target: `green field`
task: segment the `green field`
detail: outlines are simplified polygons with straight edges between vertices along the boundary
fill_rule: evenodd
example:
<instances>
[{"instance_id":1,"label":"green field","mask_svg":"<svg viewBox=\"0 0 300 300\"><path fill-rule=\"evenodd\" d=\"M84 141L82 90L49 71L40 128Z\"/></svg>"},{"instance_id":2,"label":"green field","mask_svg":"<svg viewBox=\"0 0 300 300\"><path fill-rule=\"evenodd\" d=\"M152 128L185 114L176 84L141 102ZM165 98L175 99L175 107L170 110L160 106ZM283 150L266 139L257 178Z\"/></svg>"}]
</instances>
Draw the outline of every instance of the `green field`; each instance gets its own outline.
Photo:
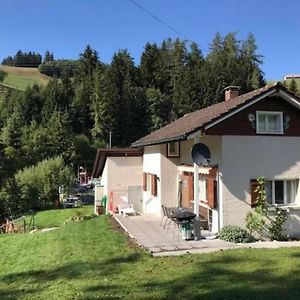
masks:
<instances>
[{"instance_id":1,"label":"green field","mask_svg":"<svg viewBox=\"0 0 300 300\"><path fill-rule=\"evenodd\" d=\"M32 234L8 235L0 234L0 299L166 299L300 299L300 293L300 249L296 248L286 249L245 249L221 251L216 253L170 257L152 257L137 247L124 236L113 229L111 218L103 216L77 222L73 221L63 225L66 217L75 216L78 209L44 211L37 215L36 222L39 227L60 225L60 228L49 232L40 232ZM79 210L92 215L92 207Z\"/></svg>"},{"instance_id":2,"label":"green field","mask_svg":"<svg viewBox=\"0 0 300 300\"><path fill-rule=\"evenodd\" d=\"M5 72L7 74L4 79L5 80L1 83L5 86L12 88L21 90L25 90L27 86L31 86L34 84L42 85L46 85L49 82L50 78L40 73L38 69L36 68L29 68L11 67L0 65L0 70Z\"/></svg>"}]
</instances>

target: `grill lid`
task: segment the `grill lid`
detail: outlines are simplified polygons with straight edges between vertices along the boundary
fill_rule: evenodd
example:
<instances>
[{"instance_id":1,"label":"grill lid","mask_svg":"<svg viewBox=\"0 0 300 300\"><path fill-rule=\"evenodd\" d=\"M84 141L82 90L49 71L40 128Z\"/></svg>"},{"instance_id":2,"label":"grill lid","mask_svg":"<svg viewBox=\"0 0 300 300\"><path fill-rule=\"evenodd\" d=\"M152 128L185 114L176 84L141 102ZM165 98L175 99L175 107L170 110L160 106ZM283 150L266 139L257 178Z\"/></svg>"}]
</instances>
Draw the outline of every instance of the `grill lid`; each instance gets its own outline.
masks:
<instances>
[{"instance_id":1,"label":"grill lid","mask_svg":"<svg viewBox=\"0 0 300 300\"><path fill-rule=\"evenodd\" d=\"M192 212L185 210L181 210L181 211L177 213L174 217L175 218L179 221L189 221L195 218L195 216L197 215Z\"/></svg>"}]
</instances>

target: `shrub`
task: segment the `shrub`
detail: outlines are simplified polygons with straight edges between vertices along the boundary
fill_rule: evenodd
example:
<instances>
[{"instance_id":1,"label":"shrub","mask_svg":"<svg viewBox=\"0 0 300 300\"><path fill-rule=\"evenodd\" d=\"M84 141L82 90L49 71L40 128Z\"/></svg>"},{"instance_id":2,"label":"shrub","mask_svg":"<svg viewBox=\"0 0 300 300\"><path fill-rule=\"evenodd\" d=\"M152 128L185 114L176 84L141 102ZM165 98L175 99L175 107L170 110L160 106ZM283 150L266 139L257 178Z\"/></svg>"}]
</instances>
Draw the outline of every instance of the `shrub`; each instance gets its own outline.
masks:
<instances>
[{"instance_id":1,"label":"shrub","mask_svg":"<svg viewBox=\"0 0 300 300\"><path fill-rule=\"evenodd\" d=\"M265 178L261 177L257 178L258 185L255 191L258 195L256 200L255 207L250 211L248 213L246 217L246 227L252 235L261 240L280 240L282 241L287 240L287 235L284 228L284 224L288 217L288 212L285 210L278 207L275 208L275 213L273 208L266 204Z\"/></svg>"},{"instance_id":2,"label":"shrub","mask_svg":"<svg viewBox=\"0 0 300 300\"><path fill-rule=\"evenodd\" d=\"M266 210L261 207L262 206L258 206L249 211L246 217L246 228L249 230L250 234L254 236L258 239L263 240L269 239L268 227L267 222L268 224L268 220L266 216Z\"/></svg>"},{"instance_id":3,"label":"shrub","mask_svg":"<svg viewBox=\"0 0 300 300\"><path fill-rule=\"evenodd\" d=\"M288 217L288 212L285 210L281 210L283 209L276 208L275 217L272 221L269 227L269 232L270 238L271 240L275 240L284 241L288 239L286 232L283 227L283 226L286 221Z\"/></svg>"},{"instance_id":4,"label":"shrub","mask_svg":"<svg viewBox=\"0 0 300 300\"><path fill-rule=\"evenodd\" d=\"M230 242L241 243L248 243L254 240L252 236L244 229L238 226L234 225L226 225L228 226L224 226L218 234L218 237L223 240Z\"/></svg>"}]
</instances>

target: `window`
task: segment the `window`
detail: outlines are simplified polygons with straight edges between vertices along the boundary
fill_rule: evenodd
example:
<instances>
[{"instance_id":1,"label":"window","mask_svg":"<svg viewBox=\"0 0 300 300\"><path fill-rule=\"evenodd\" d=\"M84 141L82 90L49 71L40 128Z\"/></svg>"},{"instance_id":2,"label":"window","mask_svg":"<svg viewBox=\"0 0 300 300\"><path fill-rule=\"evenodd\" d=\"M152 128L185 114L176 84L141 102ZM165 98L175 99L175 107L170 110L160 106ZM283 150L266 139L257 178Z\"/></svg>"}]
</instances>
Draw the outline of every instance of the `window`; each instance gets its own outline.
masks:
<instances>
[{"instance_id":1,"label":"window","mask_svg":"<svg viewBox=\"0 0 300 300\"><path fill-rule=\"evenodd\" d=\"M145 173L143 173L143 190L148 192L152 194L150 195L157 196L157 175L153 174Z\"/></svg>"},{"instance_id":2,"label":"window","mask_svg":"<svg viewBox=\"0 0 300 300\"><path fill-rule=\"evenodd\" d=\"M167 157L180 157L180 146L179 142L171 142L167 144Z\"/></svg>"},{"instance_id":3,"label":"window","mask_svg":"<svg viewBox=\"0 0 300 300\"><path fill-rule=\"evenodd\" d=\"M299 195L299 180L273 180L271 181L266 181L265 184L266 198L268 203L274 205L284 205L293 204L298 201Z\"/></svg>"},{"instance_id":4,"label":"window","mask_svg":"<svg viewBox=\"0 0 300 300\"><path fill-rule=\"evenodd\" d=\"M256 117L257 123L256 125L257 133L264 134L264 133L271 134L283 134L283 116L282 112L259 111L258 111L256 113Z\"/></svg>"}]
</instances>

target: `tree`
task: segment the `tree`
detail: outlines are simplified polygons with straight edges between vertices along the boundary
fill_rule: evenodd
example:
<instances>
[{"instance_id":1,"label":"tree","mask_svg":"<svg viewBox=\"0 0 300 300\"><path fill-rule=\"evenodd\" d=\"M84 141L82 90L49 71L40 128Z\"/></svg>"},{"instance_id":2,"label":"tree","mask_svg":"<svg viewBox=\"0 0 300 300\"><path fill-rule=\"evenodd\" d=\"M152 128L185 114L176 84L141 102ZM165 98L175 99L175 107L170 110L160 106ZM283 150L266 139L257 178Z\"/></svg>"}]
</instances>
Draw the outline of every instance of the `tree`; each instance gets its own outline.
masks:
<instances>
[{"instance_id":1,"label":"tree","mask_svg":"<svg viewBox=\"0 0 300 300\"><path fill-rule=\"evenodd\" d=\"M43 63L44 64L51 62L54 60L54 56L53 53L50 53L49 50L47 50L44 56Z\"/></svg>"},{"instance_id":2,"label":"tree","mask_svg":"<svg viewBox=\"0 0 300 300\"><path fill-rule=\"evenodd\" d=\"M36 166L32 166L19 171L15 176L15 182L19 191L18 197L21 199L23 212L31 209L35 210L48 209L53 206L54 201L58 198L58 187L62 185L69 187L74 180L73 171L70 167L66 166L62 157L59 156L54 158L41 161Z\"/></svg>"},{"instance_id":3,"label":"tree","mask_svg":"<svg viewBox=\"0 0 300 300\"><path fill-rule=\"evenodd\" d=\"M0 82L3 82L5 78L7 75L8 74L3 71L0 71Z\"/></svg>"},{"instance_id":4,"label":"tree","mask_svg":"<svg viewBox=\"0 0 300 300\"><path fill-rule=\"evenodd\" d=\"M72 105L72 110L73 120L78 120L74 127L76 133L83 133L87 135L89 134L92 127L91 109L93 105L95 85L95 77L98 73L102 71L102 65L99 60L97 51L94 50L88 45L84 51L80 56L78 73L76 77L76 83L75 94L74 99Z\"/></svg>"},{"instance_id":5,"label":"tree","mask_svg":"<svg viewBox=\"0 0 300 300\"><path fill-rule=\"evenodd\" d=\"M297 94L298 90L297 92L297 86L296 82L294 78L292 78L289 84L289 90L294 93Z\"/></svg>"},{"instance_id":6,"label":"tree","mask_svg":"<svg viewBox=\"0 0 300 300\"><path fill-rule=\"evenodd\" d=\"M148 130L151 132L160 128L167 124L169 121L169 114L172 106L171 99L167 96L161 93L162 92L158 89L152 89L150 88L146 90L146 94L148 113L147 111L148 119Z\"/></svg>"},{"instance_id":7,"label":"tree","mask_svg":"<svg viewBox=\"0 0 300 300\"><path fill-rule=\"evenodd\" d=\"M74 154L73 133L72 133L68 115L67 113L63 113L59 111L54 111L51 117L46 125L47 139L47 148L49 157L54 157L59 155L62 156L65 162L71 163Z\"/></svg>"},{"instance_id":8,"label":"tree","mask_svg":"<svg viewBox=\"0 0 300 300\"><path fill-rule=\"evenodd\" d=\"M148 88L160 88L159 75L160 64L159 66L160 60L159 62L160 51L158 47L155 43L153 44L147 43L144 48L144 50L141 56L141 60L139 68L141 79L141 83L143 87Z\"/></svg>"},{"instance_id":9,"label":"tree","mask_svg":"<svg viewBox=\"0 0 300 300\"><path fill-rule=\"evenodd\" d=\"M99 60L97 51L92 49L90 45L89 46L88 44L83 53L80 54L80 60L79 58L80 63L79 68L79 75L81 80L84 79L92 79L94 75L94 73L100 66L101 65Z\"/></svg>"}]
</instances>

